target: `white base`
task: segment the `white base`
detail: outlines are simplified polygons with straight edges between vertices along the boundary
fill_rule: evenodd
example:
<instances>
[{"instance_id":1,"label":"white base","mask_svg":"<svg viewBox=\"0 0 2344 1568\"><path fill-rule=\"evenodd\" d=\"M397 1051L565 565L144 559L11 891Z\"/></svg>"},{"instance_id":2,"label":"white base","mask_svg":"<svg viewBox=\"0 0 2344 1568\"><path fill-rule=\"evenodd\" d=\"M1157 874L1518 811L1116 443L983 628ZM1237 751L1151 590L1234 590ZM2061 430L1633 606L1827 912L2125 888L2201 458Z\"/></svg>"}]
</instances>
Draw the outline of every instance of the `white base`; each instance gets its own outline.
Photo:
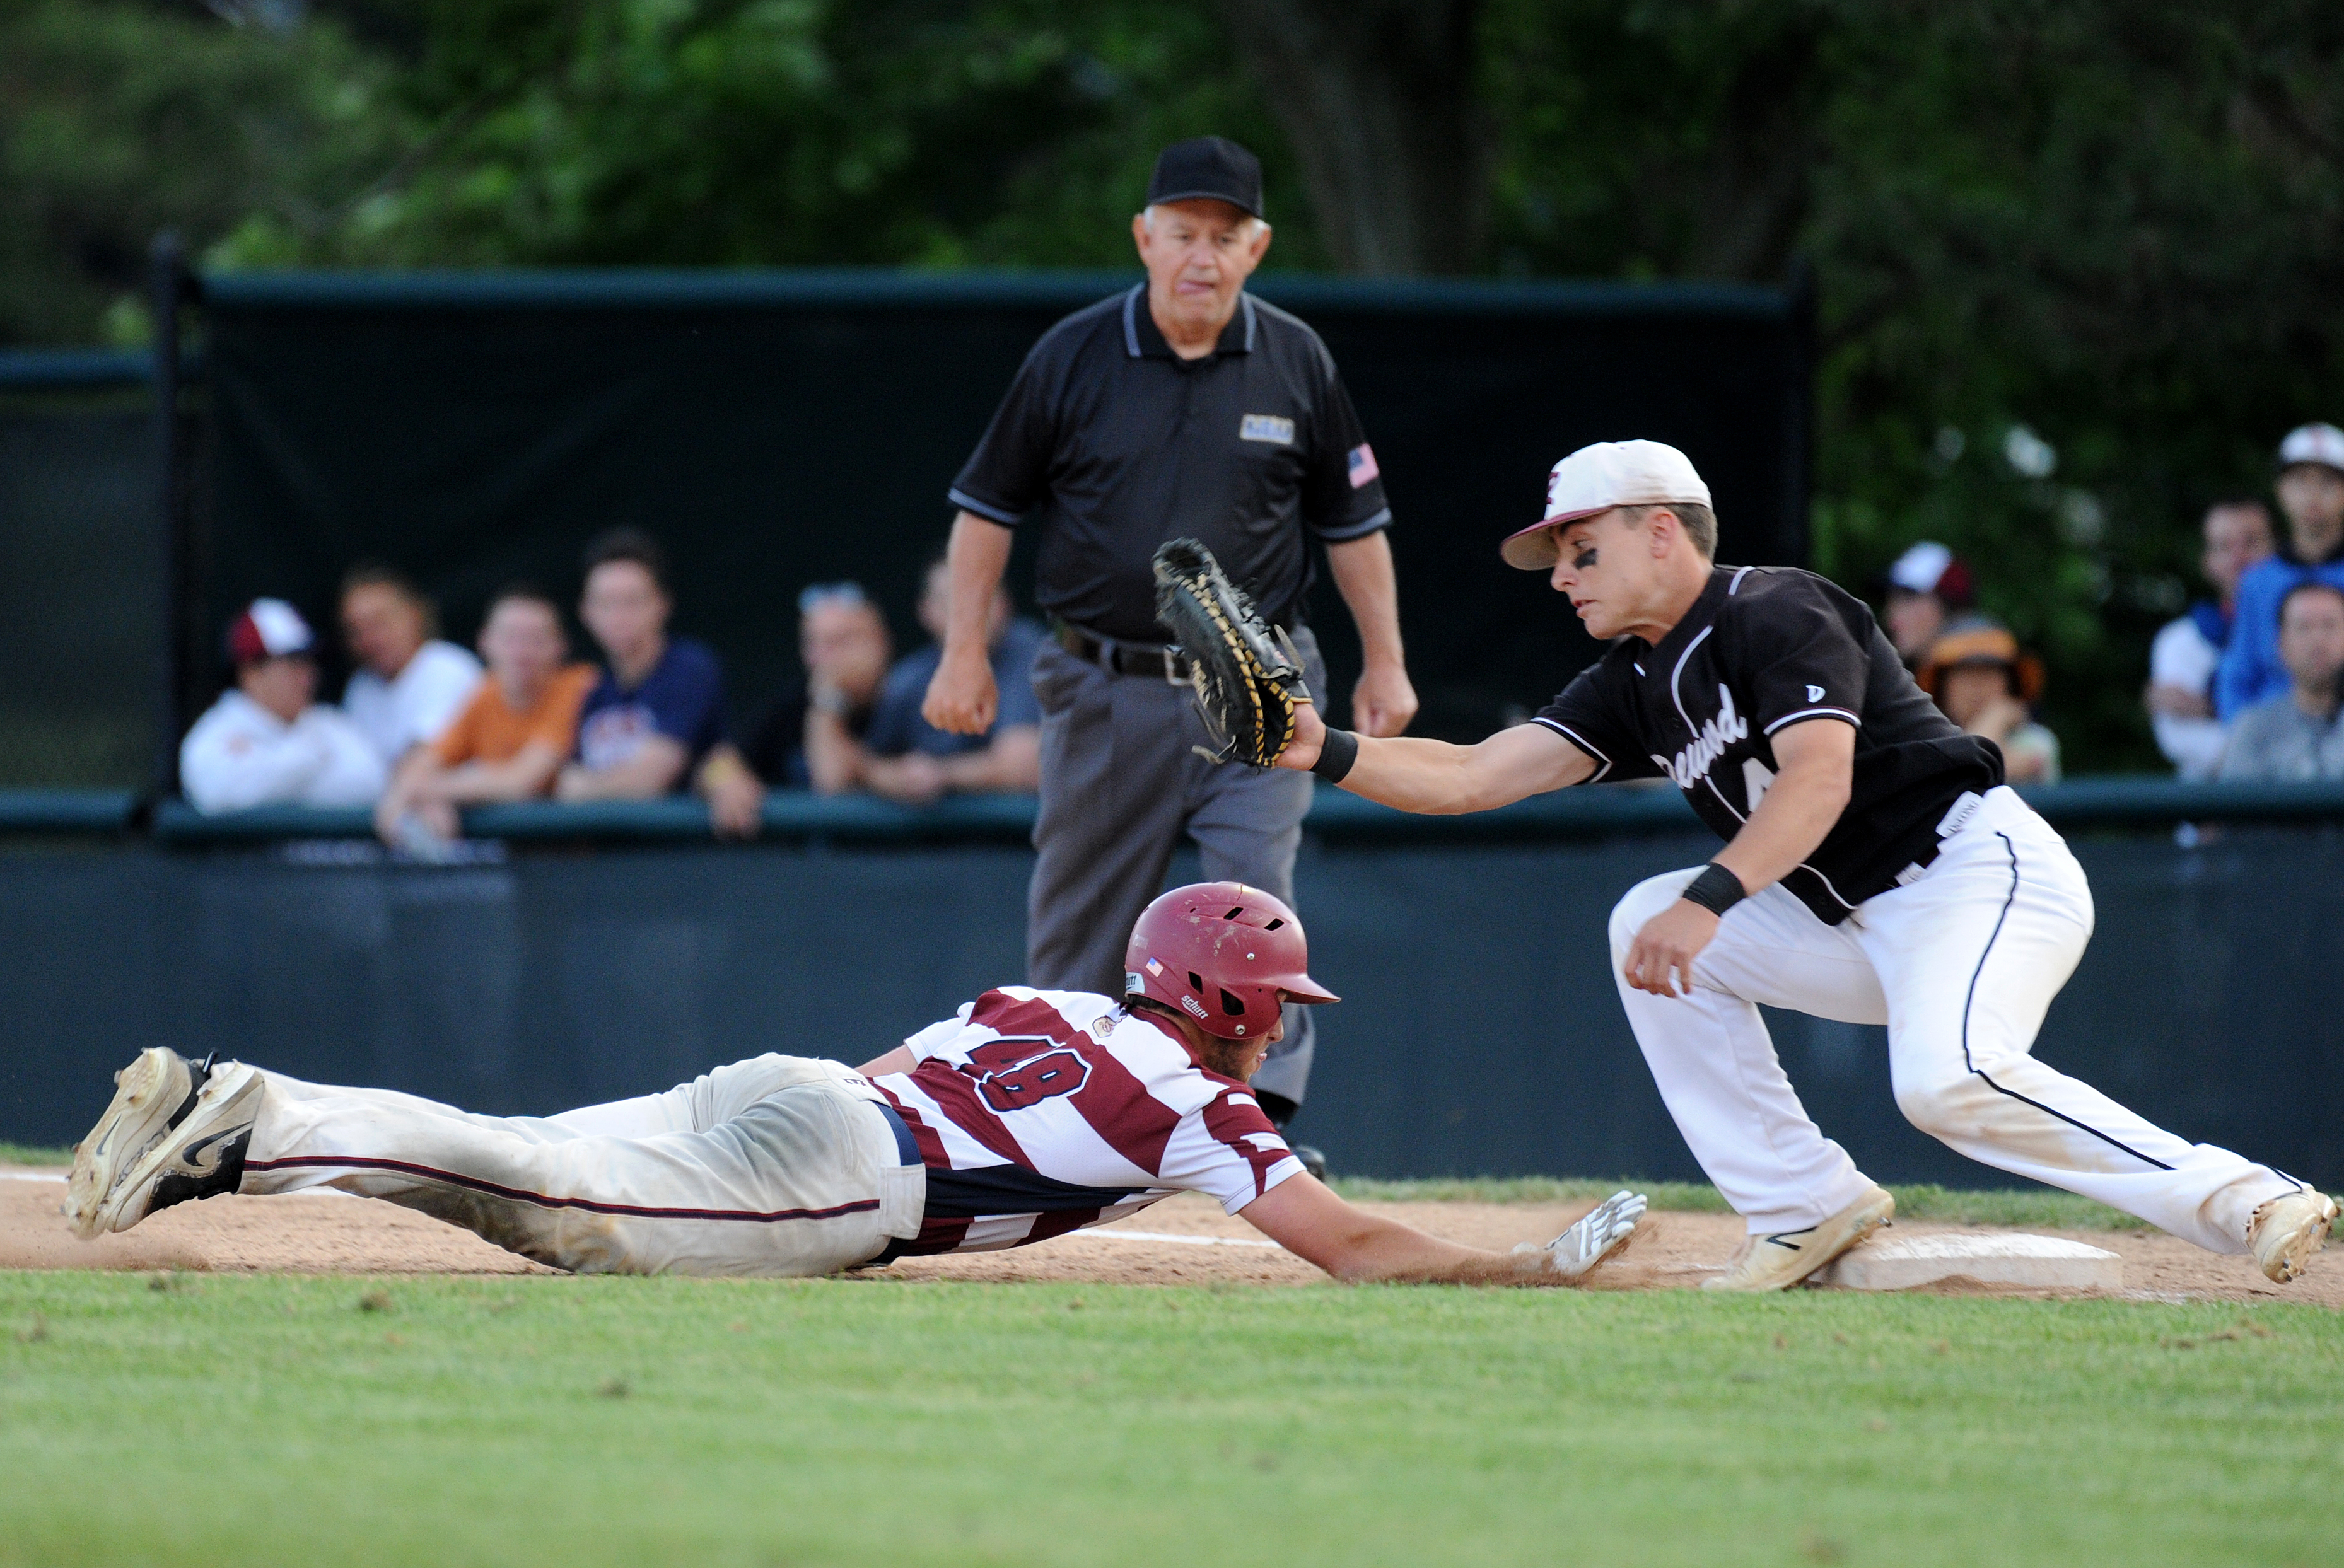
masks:
<instances>
[{"instance_id":1,"label":"white base","mask_svg":"<svg viewBox=\"0 0 2344 1568\"><path fill-rule=\"evenodd\" d=\"M1886 1233L1852 1250L1814 1275L1817 1283L1855 1290L1887 1291L1907 1289L1955 1278L2026 1288L2118 1290L2123 1284L2123 1261L2115 1253L2071 1241L2026 1234L1945 1234L1905 1236Z\"/></svg>"}]
</instances>

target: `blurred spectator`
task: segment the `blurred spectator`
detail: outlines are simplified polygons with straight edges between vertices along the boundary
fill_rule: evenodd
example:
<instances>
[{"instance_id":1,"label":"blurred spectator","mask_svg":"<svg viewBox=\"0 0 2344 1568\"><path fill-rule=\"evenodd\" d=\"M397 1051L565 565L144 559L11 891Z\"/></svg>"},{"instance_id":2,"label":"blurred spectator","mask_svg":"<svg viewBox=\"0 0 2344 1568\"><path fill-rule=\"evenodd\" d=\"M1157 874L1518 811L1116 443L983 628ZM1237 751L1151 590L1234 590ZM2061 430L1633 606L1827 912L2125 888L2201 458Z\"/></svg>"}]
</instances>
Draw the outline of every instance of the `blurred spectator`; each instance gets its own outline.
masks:
<instances>
[{"instance_id":1,"label":"blurred spectator","mask_svg":"<svg viewBox=\"0 0 2344 1568\"><path fill-rule=\"evenodd\" d=\"M2275 490L2289 526L2289 541L2279 552L2247 571L2239 581L2231 638L2216 679L2218 716L2228 723L2252 706L2288 691L2292 683L2278 652L2279 604L2299 582L2317 580L2344 588L2344 431L2326 424L2309 424L2290 432L2279 447Z\"/></svg>"},{"instance_id":2,"label":"blurred spectator","mask_svg":"<svg viewBox=\"0 0 2344 1568\"><path fill-rule=\"evenodd\" d=\"M2205 514L2200 571L2218 597L2192 604L2187 613L2162 628L2152 644L2150 681L2146 699L2159 749L2184 779L2201 780L2212 777L2219 764L2226 738L2225 727L2214 717L2213 683L2231 631L2238 586L2243 573L2271 554L2273 547L2269 514L2259 499L2236 498L2217 501Z\"/></svg>"},{"instance_id":3,"label":"blurred spectator","mask_svg":"<svg viewBox=\"0 0 2344 1568\"><path fill-rule=\"evenodd\" d=\"M673 608L662 553L654 540L640 530L621 528L605 535L590 547L580 616L607 657L608 667L586 697L580 716L575 761L558 773L555 793L562 801L654 799L696 784L708 798L712 822L720 834L753 835L762 804L762 789L723 732L722 665L712 649L693 639L669 638L666 628Z\"/></svg>"},{"instance_id":4,"label":"blurred spectator","mask_svg":"<svg viewBox=\"0 0 2344 1568\"><path fill-rule=\"evenodd\" d=\"M2339 723L2339 700L2344 700L2344 589L2325 581L2306 580L2290 588L2280 607L2279 652L2290 681L2290 690L2249 709L2234 724L2218 776L2226 780L2302 781L2344 779L2344 726Z\"/></svg>"},{"instance_id":5,"label":"blurred spectator","mask_svg":"<svg viewBox=\"0 0 2344 1568\"><path fill-rule=\"evenodd\" d=\"M523 799L546 795L574 746L580 709L600 672L587 663L563 664L569 649L558 606L534 588L515 585L493 599L479 639L488 670L469 701L434 741L409 752L376 809L377 829L387 843L413 845L417 831L439 840L453 839L460 831L457 808L470 803Z\"/></svg>"},{"instance_id":6,"label":"blurred spectator","mask_svg":"<svg viewBox=\"0 0 2344 1568\"><path fill-rule=\"evenodd\" d=\"M989 608L985 636L999 703L993 727L982 735L957 734L935 729L921 716L925 692L941 662L951 581L945 559L938 558L927 571L916 614L933 641L901 660L889 671L867 734L858 779L873 791L906 803L926 803L949 791L1036 791L1038 788L1041 710L1031 682L1035 656L1047 634L1036 623L1014 617L1009 598L996 588Z\"/></svg>"},{"instance_id":7,"label":"blurred spectator","mask_svg":"<svg viewBox=\"0 0 2344 1568\"><path fill-rule=\"evenodd\" d=\"M757 775L769 786L836 793L853 786L861 759L860 743L871 726L893 650L885 620L857 583L841 582L811 586L798 596L800 653L807 675L776 699L753 729L745 758Z\"/></svg>"},{"instance_id":8,"label":"blurred spectator","mask_svg":"<svg viewBox=\"0 0 2344 1568\"><path fill-rule=\"evenodd\" d=\"M1892 565L1887 575L1884 624L1890 639L1909 668L1917 668L1924 655L1946 630L1954 612L1968 608L1974 603L1974 584L1968 568L1943 544L1924 540L1912 546Z\"/></svg>"},{"instance_id":9,"label":"blurred spectator","mask_svg":"<svg viewBox=\"0 0 2344 1568\"><path fill-rule=\"evenodd\" d=\"M2006 780L2014 784L2056 782L2060 776L2059 745L2055 735L2031 717L2032 705L2040 699L2044 680L2042 666L2033 656L2022 653L2012 633L1998 625L1982 621L1953 629L1937 639L1924 657L1916 679L1956 725L1965 731L1995 741L2004 753Z\"/></svg>"},{"instance_id":10,"label":"blurred spectator","mask_svg":"<svg viewBox=\"0 0 2344 1568\"><path fill-rule=\"evenodd\" d=\"M343 581L340 611L346 643L360 667L346 685L342 707L346 715L369 740L387 767L394 767L410 749L435 739L471 696L480 678L481 664L470 651L436 638L436 610L406 577L386 567L363 566L351 569Z\"/></svg>"},{"instance_id":11,"label":"blurred spectator","mask_svg":"<svg viewBox=\"0 0 2344 1568\"><path fill-rule=\"evenodd\" d=\"M349 807L372 802L384 786L384 764L369 740L341 711L313 703L318 679L311 629L296 610L281 599L258 598L230 624L227 639L227 655L236 670L235 684L193 725L180 749L180 774L185 795L199 810L215 813L275 803Z\"/></svg>"}]
</instances>

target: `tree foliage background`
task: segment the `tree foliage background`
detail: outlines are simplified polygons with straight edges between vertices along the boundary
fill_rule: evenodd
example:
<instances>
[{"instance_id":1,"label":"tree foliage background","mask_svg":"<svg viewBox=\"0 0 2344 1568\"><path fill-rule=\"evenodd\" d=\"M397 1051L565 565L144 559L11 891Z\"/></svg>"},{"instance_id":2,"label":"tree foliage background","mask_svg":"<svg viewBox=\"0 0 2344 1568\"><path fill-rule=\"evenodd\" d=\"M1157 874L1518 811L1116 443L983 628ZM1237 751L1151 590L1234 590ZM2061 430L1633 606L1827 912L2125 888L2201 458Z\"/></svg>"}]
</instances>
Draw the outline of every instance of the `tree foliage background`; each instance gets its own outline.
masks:
<instances>
[{"instance_id":1,"label":"tree foliage background","mask_svg":"<svg viewBox=\"0 0 2344 1568\"><path fill-rule=\"evenodd\" d=\"M1942 538L1976 562L1986 603L2050 660L2048 717L2084 768L2153 762L2137 705L2147 635L2193 591L2194 518L2213 495L2266 491L2276 437L2304 418L2344 419L2336 306L2344 289L2344 10L2305 0L0 0L0 343L131 340L144 329L136 290L149 235L176 225L214 266L905 264L918 266L1123 265L1126 222L1162 141L1213 130L1263 154L1278 234L1272 265L1338 270L1781 282L1798 261L1814 268L1822 313L1814 566L1861 589L1912 538Z\"/></svg>"}]
</instances>

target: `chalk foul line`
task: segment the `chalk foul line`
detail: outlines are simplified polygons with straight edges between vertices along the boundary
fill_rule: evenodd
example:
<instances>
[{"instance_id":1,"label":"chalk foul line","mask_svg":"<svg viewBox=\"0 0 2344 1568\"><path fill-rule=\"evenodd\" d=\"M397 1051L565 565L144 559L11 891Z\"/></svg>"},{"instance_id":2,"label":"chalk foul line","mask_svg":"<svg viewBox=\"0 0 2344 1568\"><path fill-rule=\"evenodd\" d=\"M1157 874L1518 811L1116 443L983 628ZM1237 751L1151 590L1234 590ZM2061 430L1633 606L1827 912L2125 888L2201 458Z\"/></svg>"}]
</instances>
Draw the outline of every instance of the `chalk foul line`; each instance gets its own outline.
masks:
<instances>
[{"instance_id":1,"label":"chalk foul line","mask_svg":"<svg viewBox=\"0 0 2344 1568\"><path fill-rule=\"evenodd\" d=\"M1279 1250L1277 1242L1260 1240L1187 1235L1116 1228L1079 1230L1066 1234L1094 1239L1120 1240L1143 1242L1195 1245L1217 1245L1275 1250Z\"/></svg>"}]
</instances>

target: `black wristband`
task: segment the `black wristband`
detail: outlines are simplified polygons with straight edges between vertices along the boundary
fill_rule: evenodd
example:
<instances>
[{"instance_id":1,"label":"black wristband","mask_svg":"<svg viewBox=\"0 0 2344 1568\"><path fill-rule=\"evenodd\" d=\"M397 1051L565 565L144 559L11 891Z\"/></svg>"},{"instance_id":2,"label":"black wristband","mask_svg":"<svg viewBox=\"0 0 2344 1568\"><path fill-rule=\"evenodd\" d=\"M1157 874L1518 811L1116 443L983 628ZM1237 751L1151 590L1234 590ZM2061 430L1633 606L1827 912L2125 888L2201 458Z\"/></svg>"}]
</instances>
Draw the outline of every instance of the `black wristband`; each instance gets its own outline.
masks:
<instances>
[{"instance_id":1,"label":"black wristband","mask_svg":"<svg viewBox=\"0 0 2344 1568\"><path fill-rule=\"evenodd\" d=\"M1681 897L1722 916L1747 896L1738 876L1721 865L1712 861L1683 890Z\"/></svg>"},{"instance_id":2,"label":"black wristband","mask_svg":"<svg viewBox=\"0 0 2344 1568\"><path fill-rule=\"evenodd\" d=\"M1359 750L1359 739L1353 732L1329 728L1325 734L1318 757L1309 769L1313 773L1331 782L1339 783L1354 767Z\"/></svg>"}]
</instances>

